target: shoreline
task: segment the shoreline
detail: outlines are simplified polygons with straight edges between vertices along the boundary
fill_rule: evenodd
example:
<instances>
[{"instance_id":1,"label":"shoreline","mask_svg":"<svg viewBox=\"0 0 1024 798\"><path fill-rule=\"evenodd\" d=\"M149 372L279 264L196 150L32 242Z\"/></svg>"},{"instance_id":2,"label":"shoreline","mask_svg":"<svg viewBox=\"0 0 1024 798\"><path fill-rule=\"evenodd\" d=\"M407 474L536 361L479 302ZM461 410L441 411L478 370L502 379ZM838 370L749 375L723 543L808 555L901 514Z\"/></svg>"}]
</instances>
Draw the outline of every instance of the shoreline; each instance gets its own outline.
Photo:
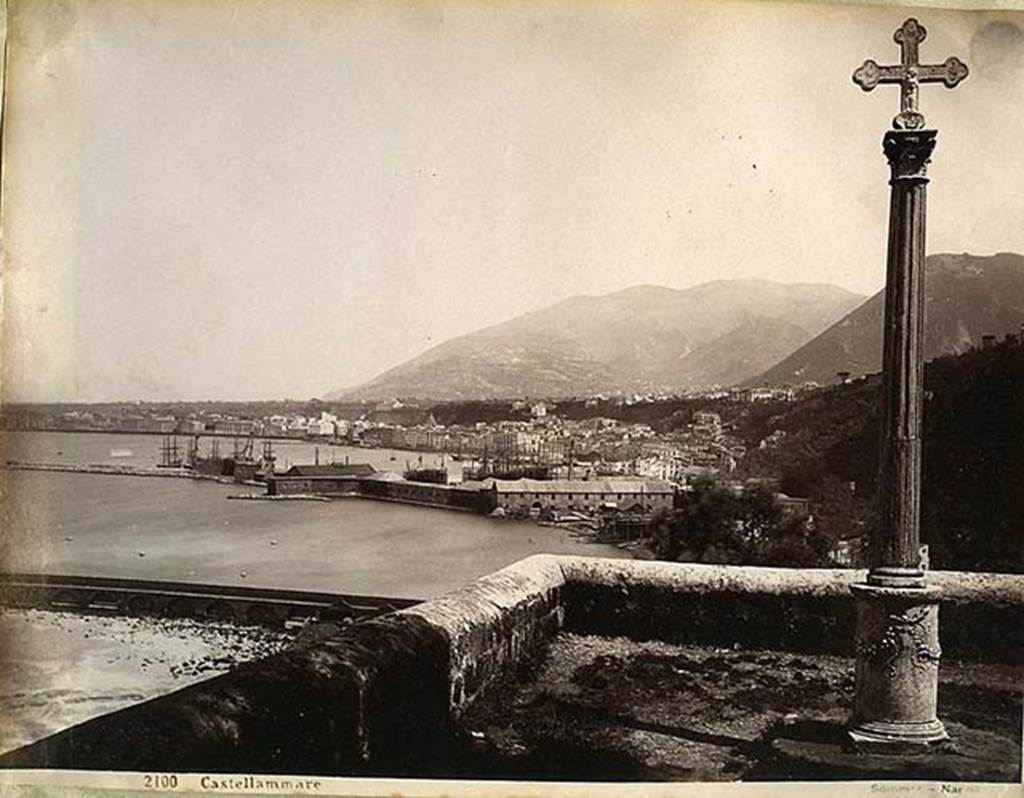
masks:
<instances>
[{"instance_id":1,"label":"shoreline","mask_svg":"<svg viewBox=\"0 0 1024 798\"><path fill-rule=\"evenodd\" d=\"M184 619L125 617L0 607L0 638L9 652L0 697L0 712L6 721L0 737L0 750L8 750L102 714L164 694L220 674L243 663L273 655L289 645L295 635L262 627ZM45 674L49 663L59 664L62 669L56 677Z\"/></svg>"}]
</instances>

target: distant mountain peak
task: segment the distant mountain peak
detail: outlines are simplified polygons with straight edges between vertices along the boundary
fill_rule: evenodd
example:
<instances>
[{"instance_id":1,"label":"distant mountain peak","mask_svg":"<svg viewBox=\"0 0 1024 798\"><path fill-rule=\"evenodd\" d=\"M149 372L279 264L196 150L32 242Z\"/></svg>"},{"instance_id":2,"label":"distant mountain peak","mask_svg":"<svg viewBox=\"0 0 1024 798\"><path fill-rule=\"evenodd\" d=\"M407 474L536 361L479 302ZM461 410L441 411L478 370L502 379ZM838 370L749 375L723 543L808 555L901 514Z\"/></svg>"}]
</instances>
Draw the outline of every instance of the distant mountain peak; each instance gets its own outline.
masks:
<instances>
[{"instance_id":1,"label":"distant mountain peak","mask_svg":"<svg viewBox=\"0 0 1024 798\"><path fill-rule=\"evenodd\" d=\"M351 390L328 393L329 398L384 399L399 396L438 400L500 398L524 396L551 397L602 393L677 392L742 379L760 372L861 303L864 297L828 284L787 284L761 280L717 281L686 289L652 285L633 286L603 295L575 297L445 342Z\"/></svg>"}]
</instances>

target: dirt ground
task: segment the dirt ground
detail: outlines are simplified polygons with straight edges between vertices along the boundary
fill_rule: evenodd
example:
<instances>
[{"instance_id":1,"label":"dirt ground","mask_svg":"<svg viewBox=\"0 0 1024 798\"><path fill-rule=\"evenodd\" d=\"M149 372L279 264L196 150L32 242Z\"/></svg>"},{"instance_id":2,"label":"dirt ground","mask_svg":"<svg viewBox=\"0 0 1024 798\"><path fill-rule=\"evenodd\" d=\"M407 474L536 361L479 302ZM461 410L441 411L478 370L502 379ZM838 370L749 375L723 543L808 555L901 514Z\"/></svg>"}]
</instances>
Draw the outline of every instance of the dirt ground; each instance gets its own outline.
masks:
<instances>
[{"instance_id":1,"label":"dirt ground","mask_svg":"<svg viewBox=\"0 0 1024 798\"><path fill-rule=\"evenodd\" d=\"M557 779L726 781L763 777L768 737L782 727L811 720L839 727L846 721L853 696L853 661L844 657L795 654L772 651L731 650L568 634L557 636L537 661L494 687L465 714L464 724L480 753L477 766L493 777L508 776ZM1022 673L1020 667L942 663L939 716L947 723L983 730L1020 745Z\"/></svg>"}]
</instances>

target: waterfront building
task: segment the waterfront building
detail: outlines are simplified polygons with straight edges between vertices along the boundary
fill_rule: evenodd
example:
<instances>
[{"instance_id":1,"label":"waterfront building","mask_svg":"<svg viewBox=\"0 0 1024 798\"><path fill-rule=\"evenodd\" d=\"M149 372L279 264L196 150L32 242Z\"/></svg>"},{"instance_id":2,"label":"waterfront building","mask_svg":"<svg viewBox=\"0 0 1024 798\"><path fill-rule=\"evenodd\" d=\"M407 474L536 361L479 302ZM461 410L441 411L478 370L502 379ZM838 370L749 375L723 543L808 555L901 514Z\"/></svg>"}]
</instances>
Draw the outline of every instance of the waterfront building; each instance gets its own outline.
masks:
<instances>
[{"instance_id":1,"label":"waterfront building","mask_svg":"<svg viewBox=\"0 0 1024 798\"><path fill-rule=\"evenodd\" d=\"M670 481L650 479L535 480L530 479L502 480L491 478L483 481L484 490L493 492L495 506L510 512L536 510L590 510L605 506L612 506L622 509L642 508L646 510L672 509L676 488Z\"/></svg>"},{"instance_id":2,"label":"waterfront building","mask_svg":"<svg viewBox=\"0 0 1024 798\"><path fill-rule=\"evenodd\" d=\"M283 474L271 475L267 477L267 494L272 496L301 494L332 495L360 495L361 491L360 484L362 480L377 475L377 470L370 464L305 464L293 466Z\"/></svg>"},{"instance_id":3,"label":"waterfront building","mask_svg":"<svg viewBox=\"0 0 1024 798\"><path fill-rule=\"evenodd\" d=\"M356 463L354 464L300 464L294 465L281 476L286 477L341 476L350 477L368 477L379 473L375 467L366 463Z\"/></svg>"},{"instance_id":4,"label":"waterfront building","mask_svg":"<svg viewBox=\"0 0 1024 798\"><path fill-rule=\"evenodd\" d=\"M213 422L212 431L220 434L241 435L249 435L253 433L255 424L252 420L245 419L225 418L220 418Z\"/></svg>"}]
</instances>

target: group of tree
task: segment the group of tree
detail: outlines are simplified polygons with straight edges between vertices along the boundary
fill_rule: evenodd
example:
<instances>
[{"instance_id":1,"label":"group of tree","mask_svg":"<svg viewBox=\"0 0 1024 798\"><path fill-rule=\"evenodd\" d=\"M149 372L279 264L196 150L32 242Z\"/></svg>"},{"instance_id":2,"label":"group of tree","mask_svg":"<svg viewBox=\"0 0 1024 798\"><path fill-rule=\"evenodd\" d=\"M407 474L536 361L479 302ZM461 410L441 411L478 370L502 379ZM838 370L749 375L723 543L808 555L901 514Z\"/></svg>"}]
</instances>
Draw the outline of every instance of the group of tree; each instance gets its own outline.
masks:
<instances>
[{"instance_id":1,"label":"group of tree","mask_svg":"<svg viewBox=\"0 0 1024 798\"><path fill-rule=\"evenodd\" d=\"M665 560L728 564L799 567L826 567L834 564L829 555L832 542L817 526L811 516L786 513L771 490L761 487L738 494L711 481L700 481L683 497L678 507L655 517L650 545L656 557Z\"/></svg>"}]
</instances>

